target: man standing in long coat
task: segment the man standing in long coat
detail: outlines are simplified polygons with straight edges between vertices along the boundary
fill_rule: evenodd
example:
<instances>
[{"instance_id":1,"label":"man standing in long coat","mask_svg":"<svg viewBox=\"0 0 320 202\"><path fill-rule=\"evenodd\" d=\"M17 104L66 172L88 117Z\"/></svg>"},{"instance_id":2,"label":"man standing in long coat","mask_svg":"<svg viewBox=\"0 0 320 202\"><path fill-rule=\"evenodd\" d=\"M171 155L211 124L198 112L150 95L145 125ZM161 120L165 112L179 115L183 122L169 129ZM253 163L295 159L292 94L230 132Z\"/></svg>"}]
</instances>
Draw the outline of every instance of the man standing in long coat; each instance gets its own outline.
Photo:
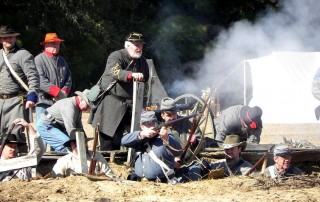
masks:
<instances>
[{"instance_id":1,"label":"man standing in long coat","mask_svg":"<svg viewBox=\"0 0 320 202\"><path fill-rule=\"evenodd\" d=\"M142 34L132 32L126 39L125 44L125 48L114 52L109 55L104 73L103 74L101 82L101 88L104 90L108 88L109 84L115 80L118 82L103 99L101 103L93 114L92 125L95 129L98 123L100 124L99 130L100 134L100 150L108 151L109 150L116 150L120 149L121 139L125 132L130 132L130 128L132 112L133 86L133 81L148 82L149 76L149 68L146 59L142 54L144 41Z\"/></svg>"}]
</instances>

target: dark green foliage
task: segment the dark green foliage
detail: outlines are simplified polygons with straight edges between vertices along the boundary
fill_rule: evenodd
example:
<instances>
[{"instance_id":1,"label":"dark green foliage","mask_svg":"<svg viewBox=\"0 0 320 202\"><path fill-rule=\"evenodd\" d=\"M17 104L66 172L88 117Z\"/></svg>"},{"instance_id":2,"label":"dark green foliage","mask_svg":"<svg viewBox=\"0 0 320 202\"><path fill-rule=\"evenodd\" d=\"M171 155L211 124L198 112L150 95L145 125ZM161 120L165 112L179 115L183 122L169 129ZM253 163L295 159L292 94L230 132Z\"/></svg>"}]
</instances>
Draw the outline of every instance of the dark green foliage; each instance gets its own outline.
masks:
<instances>
[{"instance_id":1,"label":"dark green foliage","mask_svg":"<svg viewBox=\"0 0 320 202\"><path fill-rule=\"evenodd\" d=\"M269 9L277 9L278 0L164 0L160 1L150 0L49 0L1 0L0 5L1 9L0 20L1 25L9 25L21 33L18 39L19 44L35 55L42 51L43 47L39 43L44 40L44 35L48 32L57 32L59 36L65 40L62 46L61 53L66 59L73 73L74 85L74 90L88 88L97 82L104 70L108 55L113 51L123 47L125 36L133 30L144 34L147 42L144 52L145 57L153 59L160 75L167 86L174 77L168 76L167 72L174 73L192 75L192 70L186 68L184 64L201 59L206 48L213 43L219 31L229 27L234 22L241 19L255 20L256 16L261 14Z\"/></svg>"}]
</instances>

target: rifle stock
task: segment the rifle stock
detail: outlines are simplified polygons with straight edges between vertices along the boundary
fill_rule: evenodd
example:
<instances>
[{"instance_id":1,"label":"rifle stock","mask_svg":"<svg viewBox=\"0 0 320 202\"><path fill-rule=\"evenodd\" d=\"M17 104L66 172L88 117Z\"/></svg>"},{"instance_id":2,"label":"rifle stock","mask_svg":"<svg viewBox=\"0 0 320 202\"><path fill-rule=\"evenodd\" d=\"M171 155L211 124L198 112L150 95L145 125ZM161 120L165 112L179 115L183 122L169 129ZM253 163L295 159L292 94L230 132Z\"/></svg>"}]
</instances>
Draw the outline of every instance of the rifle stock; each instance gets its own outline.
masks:
<instances>
[{"instance_id":1,"label":"rifle stock","mask_svg":"<svg viewBox=\"0 0 320 202\"><path fill-rule=\"evenodd\" d=\"M267 158L268 155L271 151L275 145L272 145L267 152L265 152L263 156L259 159L249 171L248 170L246 174L245 172L245 176L247 176L251 174L264 160L266 158Z\"/></svg>"},{"instance_id":2,"label":"rifle stock","mask_svg":"<svg viewBox=\"0 0 320 202\"><path fill-rule=\"evenodd\" d=\"M99 124L97 124L97 126L95 130L95 133L93 147L93 152L90 163L89 172L90 175L93 175L95 170L96 164L96 151L97 143L99 135Z\"/></svg>"}]
</instances>

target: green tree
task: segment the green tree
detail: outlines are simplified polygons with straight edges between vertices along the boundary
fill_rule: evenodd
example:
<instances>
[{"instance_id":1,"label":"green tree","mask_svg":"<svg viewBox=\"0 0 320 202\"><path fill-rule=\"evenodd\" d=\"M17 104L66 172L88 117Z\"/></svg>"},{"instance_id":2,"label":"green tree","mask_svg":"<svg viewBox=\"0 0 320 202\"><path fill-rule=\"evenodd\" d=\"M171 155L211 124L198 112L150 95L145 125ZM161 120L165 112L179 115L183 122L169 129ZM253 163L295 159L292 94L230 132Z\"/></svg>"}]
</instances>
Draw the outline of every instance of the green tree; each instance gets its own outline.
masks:
<instances>
[{"instance_id":1,"label":"green tree","mask_svg":"<svg viewBox=\"0 0 320 202\"><path fill-rule=\"evenodd\" d=\"M0 5L2 11L0 15L0 21L2 25L10 25L16 30L21 32L18 43L35 55L42 51L40 44L47 32L57 32L59 36L65 40L62 46L61 52L68 62L73 74L74 82L74 90L80 90L92 86L99 78L103 72L108 55L115 50L123 48L125 36L133 30L144 34L147 42L144 52L145 57L153 59L163 81L169 86L171 81L178 75L183 75L187 73L192 76L193 69L186 66L185 64L202 58L206 48L214 43L215 38L220 31L229 27L232 23L241 19L248 19L253 22L258 15L270 9L278 10L278 0L165 0L160 1L150 0L51 0L46 1L40 0L1 0Z\"/></svg>"}]
</instances>

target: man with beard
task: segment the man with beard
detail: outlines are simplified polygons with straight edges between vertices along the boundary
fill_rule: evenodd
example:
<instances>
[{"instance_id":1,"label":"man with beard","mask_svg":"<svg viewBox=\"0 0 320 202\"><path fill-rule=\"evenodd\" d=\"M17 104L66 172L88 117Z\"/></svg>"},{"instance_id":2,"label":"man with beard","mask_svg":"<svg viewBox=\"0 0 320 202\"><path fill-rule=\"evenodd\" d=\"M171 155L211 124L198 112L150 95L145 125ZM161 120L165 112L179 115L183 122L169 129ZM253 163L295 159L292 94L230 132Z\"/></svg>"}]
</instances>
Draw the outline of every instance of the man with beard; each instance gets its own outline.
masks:
<instances>
[{"instance_id":1,"label":"man with beard","mask_svg":"<svg viewBox=\"0 0 320 202\"><path fill-rule=\"evenodd\" d=\"M95 129L100 122L100 129L99 127L100 137L100 150L116 150L120 149L121 141L123 134L130 131L131 118L132 114L133 85L133 81L148 82L149 76L149 68L145 57L142 56L143 47L145 43L142 34L133 32L126 38L124 46L126 48L111 53L107 61L106 67L101 80L101 86L102 90L106 90L111 82L117 81L116 83L106 96L106 94L94 113L92 110L89 121Z\"/></svg>"},{"instance_id":2,"label":"man with beard","mask_svg":"<svg viewBox=\"0 0 320 202\"><path fill-rule=\"evenodd\" d=\"M240 137L237 135L232 134L227 136L222 146L224 150L225 159L217 161L217 162L210 163L210 169L212 170L220 168L224 168L224 176L244 175L254 166L250 163L242 159L241 152L245 150L247 143L245 142L240 142Z\"/></svg>"},{"instance_id":3,"label":"man with beard","mask_svg":"<svg viewBox=\"0 0 320 202\"><path fill-rule=\"evenodd\" d=\"M297 175L301 174L302 172L299 168L292 166L291 167L292 150L286 145L277 145L274 149L274 158L275 164L266 168L264 174L272 178L276 178L284 176L288 176Z\"/></svg>"},{"instance_id":4,"label":"man with beard","mask_svg":"<svg viewBox=\"0 0 320 202\"><path fill-rule=\"evenodd\" d=\"M224 150L225 159L219 160L215 162L208 163L207 161L202 161L202 163L194 164L182 169L186 169L180 177L179 175L178 181L180 182L197 181L203 178L207 178L212 179L214 174L215 178L220 178L226 176L244 175L254 166L250 163L242 159L241 152L245 150L247 143L245 142L240 142L240 136L232 134L227 136L221 146Z\"/></svg>"}]
</instances>

